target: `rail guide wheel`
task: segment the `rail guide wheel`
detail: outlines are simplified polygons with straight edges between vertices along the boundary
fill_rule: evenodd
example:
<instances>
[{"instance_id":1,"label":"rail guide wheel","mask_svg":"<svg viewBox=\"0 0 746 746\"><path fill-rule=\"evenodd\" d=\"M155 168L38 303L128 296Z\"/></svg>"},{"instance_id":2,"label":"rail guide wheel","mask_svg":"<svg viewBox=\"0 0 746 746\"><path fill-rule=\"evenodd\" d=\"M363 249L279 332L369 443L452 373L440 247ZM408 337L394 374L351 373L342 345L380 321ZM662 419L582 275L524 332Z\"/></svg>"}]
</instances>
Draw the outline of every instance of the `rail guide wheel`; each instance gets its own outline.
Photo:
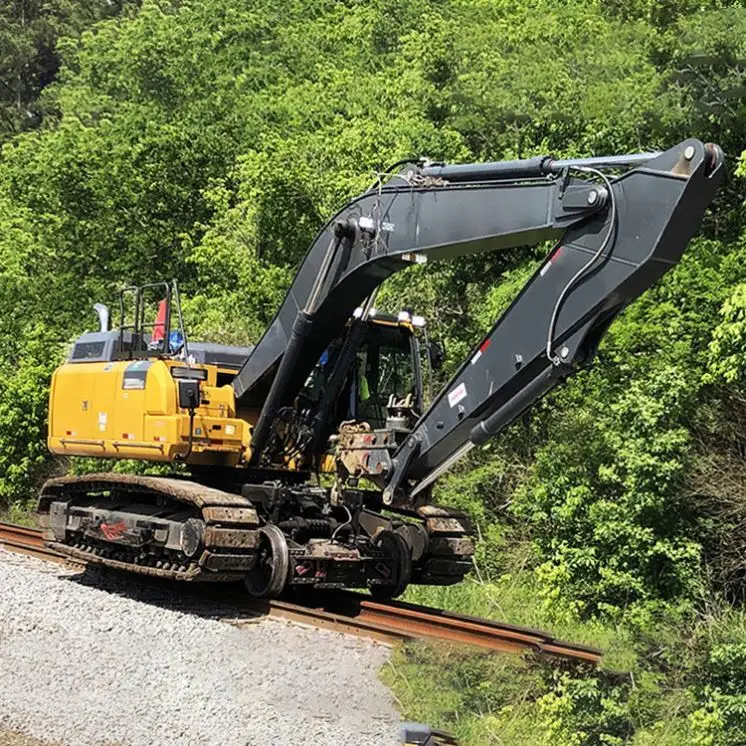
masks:
<instances>
[{"instance_id":1,"label":"rail guide wheel","mask_svg":"<svg viewBox=\"0 0 746 746\"><path fill-rule=\"evenodd\" d=\"M373 541L374 545L384 552L386 556L394 560L395 571L389 583L370 586L370 592L373 597L380 600L390 600L402 594L411 580L412 572L412 564L411 551L409 545L401 535L390 530L383 530L376 535Z\"/></svg>"},{"instance_id":2,"label":"rail guide wheel","mask_svg":"<svg viewBox=\"0 0 746 746\"><path fill-rule=\"evenodd\" d=\"M284 534L277 526L267 525L259 529L261 535L258 550L256 563L246 576L244 580L247 590L252 597L259 598L277 598L285 588L288 578L290 562L288 546Z\"/></svg>"}]
</instances>

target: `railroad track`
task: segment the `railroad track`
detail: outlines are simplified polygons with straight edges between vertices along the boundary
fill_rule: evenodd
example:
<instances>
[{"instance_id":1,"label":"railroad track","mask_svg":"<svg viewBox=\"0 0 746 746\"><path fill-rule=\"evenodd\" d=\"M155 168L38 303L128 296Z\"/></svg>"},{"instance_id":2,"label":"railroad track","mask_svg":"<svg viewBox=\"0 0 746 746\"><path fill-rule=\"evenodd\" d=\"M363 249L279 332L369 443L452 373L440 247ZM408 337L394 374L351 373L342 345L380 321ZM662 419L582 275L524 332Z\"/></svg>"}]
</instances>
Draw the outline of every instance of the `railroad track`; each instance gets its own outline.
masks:
<instances>
[{"instance_id":1,"label":"railroad track","mask_svg":"<svg viewBox=\"0 0 746 746\"><path fill-rule=\"evenodd\" d=\"M0 522L0 544L11 552L32 556L46 560L64 562L64 558L54 551L45 546L41 530Z\"/></svg>"},{"instance_id":2,"label":"railroad track","mask_svg":"<svg viewBox=\"0 0 746 746\"><path fill-rule=\"evenodd\" d=\"M254 600L233 589L207 585L188 589L190 593L218 593L221 600L228 600L255 615L260 614L342 632L355 634L389 643L414 639L433 639L507 653L520 653L530 651L543 655L598 664L601 657L601 650L560 640L543 631L401 602L379 603L360 593L345 591L302 596L297 594L278 600ZM49 561L67 564L69 559L44 546L41 530L0 522L0 542L7 550L37 557Z\"/></svg>"}]
</instances>

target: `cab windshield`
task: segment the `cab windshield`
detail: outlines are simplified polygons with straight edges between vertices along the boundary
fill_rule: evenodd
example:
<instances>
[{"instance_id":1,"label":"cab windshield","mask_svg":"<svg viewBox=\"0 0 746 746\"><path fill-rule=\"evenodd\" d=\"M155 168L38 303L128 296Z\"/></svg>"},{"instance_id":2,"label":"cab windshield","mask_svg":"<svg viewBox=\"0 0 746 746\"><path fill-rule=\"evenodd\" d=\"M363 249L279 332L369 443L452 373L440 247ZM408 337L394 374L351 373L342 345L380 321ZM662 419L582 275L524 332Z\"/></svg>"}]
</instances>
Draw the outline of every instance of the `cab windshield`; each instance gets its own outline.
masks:
<instances>
[{"instance_id":1,"label":"cab windshield","mask_svg":"<svg viewBox=\"0 0 746 746\"><path fill-rule=\"evenodd\" d=\"M345 386L335 408L334 422L338 424L345 420L360 420L368 422L373 428L384 428L388 414L387 406L392 395L397 401L411 395L411 406L421 411L421 387L419 383L419 372L414 361L419 361L416 340L412 334L394 322L370 322L367 329L365 340L356 355L356 362L349 370ZM303 395L313 408L319 405L335 365L343 342L340 338L326 350L306 383Z\"/></svg>"},{"instance_id":2,"label":"cab windshield","mask_svg":"<svg viewBox=\"0 0 746 746\"><path fill-rule=\"evenodd\" d=\"M355 403L357 411L353 413L355 419L366 421L374 428L384 428L387 417L387 405L392 395L397 401L411 395L414 407L420 409L418 381L413 364L413 337L399 326L371 325L366 343L357 356L357 368L351 394L355 393Z\"/></svg>"}]
</instances>

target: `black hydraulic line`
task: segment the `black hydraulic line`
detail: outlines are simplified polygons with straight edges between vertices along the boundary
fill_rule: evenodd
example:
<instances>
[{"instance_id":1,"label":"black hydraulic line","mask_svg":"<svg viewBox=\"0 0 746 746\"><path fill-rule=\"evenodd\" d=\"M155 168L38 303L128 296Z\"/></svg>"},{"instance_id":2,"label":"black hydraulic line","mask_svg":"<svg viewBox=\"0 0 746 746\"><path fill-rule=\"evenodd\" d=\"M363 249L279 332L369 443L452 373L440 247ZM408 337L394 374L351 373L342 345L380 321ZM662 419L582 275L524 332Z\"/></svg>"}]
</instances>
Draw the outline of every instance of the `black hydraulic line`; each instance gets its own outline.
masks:
<instances>
[{"instance_id":1,"label":"black hydraulic line","mask_svg":"<svg viewBox=\"0 0 746 746\"><path fill-rule=\"evenodd\" d=\"M627 168L645 163L660 155L657 151L627 155L594 157L556 160L550 156L538 156L530 159L499 162L448 165L442 164L427 166L422 169L422 176L443 179L453 183L463 182L496 181L538 178L562 173L565 168L585 166L598 169L611 168Z\"/></svg>"},{"instance_id":2,"label":"black hydraulic line","mask_svg":"<svg viewBox=\"0 0 746 746\"><path fill-rule=\"evenodd\" d=\"M192 401L188 409L189 413L189 431L187 451L183 454L176 454L174 458L175 461L185 461L192 455L194 436L194 423L196 406L196 402Z\"/></svg>"},{"instance_id":3,"label":"black hydraulic line","mask_svg":"<svg viewBox=\"0 0 746 746\"><path fill-rule=\"evenodd\" d=\"M600 170L618 168L627 168L640 166L662 154L658 151L652 151L642 153L613 156L607 156L567 159L552 159L545 165L551 173L558 173L567 168L580 167L588 167Z\"/></svg>"},{"instance_id":4,"label":"black hydraulic line","mask_svg":"<svg viewBox=\"0 0 746 746\"><path fill-rule=\"evenodd\" d=\"M363 318L356 318L351 321L347 336L340 350L331 375L326 384L322 399L314 416L312 425L313 437L309 449L310 454L318 452L323 443L329 427L332 412L342 391L347 376L365 337L368 322Z\"/></svg>"},{"instance_id":5,"label":"black hydraulic line","mask_svg":"<svg viewBox=\"0 0 746 746\"><path fill-rule=\"evenodd\" d=\"M452 182L468 182L502 180L511 180L537 178L545 176L549 173L545 168L545 164L550 163L552 159L548 156L539 156L532 159L469 164L441 165L426 166L422 170L422 176L448 180Z\"/></svg>"},{"instance_id":6,"label":"black hydraulic line","mask_svg":"<svg viewBox=\"0 0 746 746\"><path fill-rule=\"evenodd\" d=\"M481 445L498 433L517 418L551 388L553 383L552 379L556 374L552 367L547 367L523 389L490 416L478 422L471 430L469 436L469 441L476 446Z\"/></svg>"},{"instance_id":7,"label":"black hydraulic line","mask_svg":"<svg viewBox=\"0 0 746 746\"><path fill-rule=\"evenodd\" d=\"M554 352L554 334L558 314L566 298L575 286L579 282L590 272L600 258L602 258L614 239L616 230L617 211L612 184L607 175L593 167L576 165L568 168L589 172L603 180L607 191L610 210L609 222L606 234L603 241L583 266L578 269L574 276L569 279L557 298L550 319L549 328L547 336L546 351L547 358L557 364L561 362Z\"/></svg>"}]
</instances>

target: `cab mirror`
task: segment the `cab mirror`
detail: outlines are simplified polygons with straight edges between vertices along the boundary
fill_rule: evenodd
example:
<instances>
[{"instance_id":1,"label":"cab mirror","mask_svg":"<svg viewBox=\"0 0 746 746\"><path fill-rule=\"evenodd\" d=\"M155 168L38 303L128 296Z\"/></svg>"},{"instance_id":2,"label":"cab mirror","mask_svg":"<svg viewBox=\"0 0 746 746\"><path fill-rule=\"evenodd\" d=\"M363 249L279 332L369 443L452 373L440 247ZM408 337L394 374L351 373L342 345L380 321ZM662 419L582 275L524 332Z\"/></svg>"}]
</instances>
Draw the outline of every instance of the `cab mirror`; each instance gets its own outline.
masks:
<instances>
[{"instance_id":1,"label":"cab mirror","mask_svg":"<svg viewBox=\"0 0 746 746\"><path fill-rule=\"evenodd\" d=\"M446 353L442 344L436 340L430 340L428 346L428 353L431 367L433 370L437 370L441 368L446 358Z\"/></svg>"}]
</instances>

